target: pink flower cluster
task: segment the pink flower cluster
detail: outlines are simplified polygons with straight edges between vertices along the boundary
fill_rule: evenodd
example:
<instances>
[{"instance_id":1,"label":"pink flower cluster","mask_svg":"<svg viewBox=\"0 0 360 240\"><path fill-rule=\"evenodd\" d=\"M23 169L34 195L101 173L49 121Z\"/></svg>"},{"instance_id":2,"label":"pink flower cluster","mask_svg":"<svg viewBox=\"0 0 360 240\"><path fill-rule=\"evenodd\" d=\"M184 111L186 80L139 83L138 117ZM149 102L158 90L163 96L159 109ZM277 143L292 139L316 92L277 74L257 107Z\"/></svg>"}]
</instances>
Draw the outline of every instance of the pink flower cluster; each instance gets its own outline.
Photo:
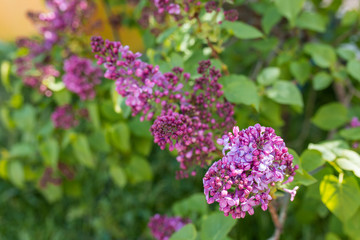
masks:
<instances>
[{"instance_id":1,"label":"pink flower cluster","mask_svg":"<svg viewBox=\"0 0 360 240\"><path fill-rule=\"evenodd\" d=\"M194 80L191 93L183 90L184 86L188 84L191 76L179 67L175 67L172 72L161 73L158 66L153 66L140 60L141 53L132 53L127 46L123 46L120 42L105 41L99 37L93 37L91 45L99 64L104 64L106 70L105 77L116 81L117 90L119 94L126 98L126 104L131 107L133 116L140 114L142 120L151 120L156 119L151 129L155 141L163 150L168 143L170 150L177 149L178 153L177 159L180 163L181 170L178 177L188 177L187 171L196 166L203 167L213 158L209 155L215 151L214 137L220 136L229 130L234 124L233 113L234 115L233 105L224 100L222 86L217 82L221 76L220 72L211 66L211 61L200 61L198 71L202 75Z\"/></svg>"},{"instance_id":2,"label":"pink flower cluster","mask_svg":"<svg viewBox=\"0 0 360 240\"><path fill-rule=\"evenodd\" d=\"M56 108L54 112L52 113L51 118L55 128L65 129L69 129L75 127L79 124L79 118L88 118L88 113L86 109L82 109L78 110L73 109L72 106L67 104Z\"/></svg>"},{"instance_id":3,"label":"pink flower cluster","mask_svg":"<svg viewBox=\"0 0 360 240\"><path fill-rule=\"evenodd\" d=\"M37 88L40 92L48 97L52 95L51 90L47 88L45 81L51 77L58 77L59 73L52 64L53 59L51 55L53 47L56 45L65 45L64 37L68 33L79 33L84 20L91 16L95 9L91 0L46 0L47 5L50 9L50 12L42 13L29 12L28 16L38 28L41 34L41 38L37 40L26 38L22 38L17 41L18 48L19 47L27 48L29 52L27 55L19 57L15 61L17 68L17 75L21 77L25 84L33 88ZM64 50L68 47L64 46Z\"/></svg>"},{"instance_id":4,"label":"pink flower cluster","mask_svg":"<svg viewBox=\"0 0 360 240\"><path fill-rule=\"evenodd\" d=\"M96 94L94 88L97 85L101 83L102 70L100 68L92 66L92 61L88 59L79 57L75 55L73 55L65 61L64 65L64 69L65 73L63 76L63 81L65 85L68 90L77 94L82 99L80 100L93 99Z\"/></svg>"},{"instance_id":5,"label":"pink flower cluster","mask_svg":"<svg viewBox=\"0 0 360 240\"><path fill-rule=\"evenodd\" d=\"M233 133L229 133L218 140L218 144L223 145L223 158L215 162L208 170L203 179L205 197L208 203L219 202L219 209L224 212L225 217L231 214L233 218L244 218L247 213L251 215L254 214L254 207L260 204L263 211L267 210L269 201L272 199L270 192L272 188L281 188L279 184L283 184L293 181L293 177L298 166L293 165L293 156L288 151L282 138L276 135L274 130L269 127L263 127L259 124L240 131L238 127L233 127ZM291 200L293 200L298 186L292 190L282 189L291 194Z\"/></svg>"},{"instance_id":6,"label":"pink flower cluster","mask_svg":"<svg viewBox=\"0 0 360 240\"><path fill-rule=\"evenodd\" d=\"M94 6L92 2L88 0L46 0L46 4L51 11L43 13L35 12L29 12L28 14L29 18L33 21L38 28L44 39L43 47L48 50L57 42L61 41L61 35L65 32L75 33L80 30L81 25L85 19L89 18L94 12Z\"/></svg>"},{"instance_id":7,"label":"pink flower cluster","mask_svg":"<svg viewBox=\"0 0 360 240\"><path fill-rule=\"evenodd\" d=\"M158 240L168 240L171 236L174 233L179 230L187 224L191 222L191 220L190 219L186 219L179 217L168 217L163 215L157 214L150 219L148 226L150 229L153 236Z\"/></svg>"}]
</instances>

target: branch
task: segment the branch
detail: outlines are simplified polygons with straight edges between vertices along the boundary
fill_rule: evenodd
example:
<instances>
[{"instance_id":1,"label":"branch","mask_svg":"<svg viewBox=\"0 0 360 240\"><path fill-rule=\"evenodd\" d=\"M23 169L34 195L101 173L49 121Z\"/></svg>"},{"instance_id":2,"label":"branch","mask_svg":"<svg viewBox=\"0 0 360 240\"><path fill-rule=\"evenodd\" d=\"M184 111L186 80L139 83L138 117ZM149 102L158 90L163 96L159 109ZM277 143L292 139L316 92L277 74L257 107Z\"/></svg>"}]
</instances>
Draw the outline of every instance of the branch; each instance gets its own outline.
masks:
<instances>
[{"instance_id":1,"label":"branch","mask_svg":"<svg viewBox=\"0 0 360 240\"><path fill-rule=\"evenodd\" d=\"M280 238L280 236L283 231L284 224L287 216L287 211L290 198L288 197L291 195L287 194L281 199L281 208L279 216L274 206L273 206L271 201L269 204L269 211L273 220L275 226L275 230L273 236L272 236L267 240L279 240Z\"/></svg>"}]
</instances>

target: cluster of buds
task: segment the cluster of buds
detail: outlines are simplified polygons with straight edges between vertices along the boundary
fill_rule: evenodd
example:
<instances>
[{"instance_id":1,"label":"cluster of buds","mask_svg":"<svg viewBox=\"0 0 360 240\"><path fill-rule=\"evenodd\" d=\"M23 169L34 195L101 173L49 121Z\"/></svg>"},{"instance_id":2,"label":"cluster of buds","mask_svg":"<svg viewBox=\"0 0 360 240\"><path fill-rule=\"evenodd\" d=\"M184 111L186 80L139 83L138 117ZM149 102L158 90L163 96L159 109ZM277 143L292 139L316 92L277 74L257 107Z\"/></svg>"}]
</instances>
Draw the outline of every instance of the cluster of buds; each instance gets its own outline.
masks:
<instances>
[{"instance_id":1,"label":"cluster of buds","mask_svg":"<svg viewBox=\"0 0 360 240\"><path fill-rule=\"evenodd\" d=\"M179 178L187 177L189 172L196 166L203 167L212 160L211 154L216 151L215 142L216 138L229 131L234 124L234 114L233 105L227 102L223 96L222 86L217 82L222 74L212 66L210 61L200 61L198 71L201 76L195 79L192 85L192 91L184 91L184 85L189 83L191 77L189 73L184 73L183 68L175 67L172 72L161 73L158 66L154 66L140 60L141 53L132 53L127 46L123 46L120 42L105 41L100 37L93 37L91 45L98 63L104 65L106 69L104 77L110 79L115 80L118 93L126 98L126 104L131 107L133 116L141 115L140 120L155 120L151 130L155 141L163 150L168 143L170 151L175 149L179 152L177 159L180 164Z\"/></svg>"},{"instance_id":2,"label":"cluster of buds","mask_svg":"<svg viewBox=\"0 0 360 240\"><path fill-rule=\"evenodd\" d=\"M225 217L231 214L233 218L244 218L247 213L251 215L254 214L254 207L260 205L263 210L267 210L269 201L273 199L270 193L274 190L278 188L291 194L291 200L293 200L296 193L297 187L292 190L284 189L280 185L293 181L295 171L299 167L293 165L293 157L288 151L282 138L276 135L274 129L257 124L244 130L240 131L238 127L233 127L233 132L218 139L218 144L223 145L223 158L215 162L208 170L203 179L204 191L208 204L219 202L219 209L224 212Z\"/></svg>"},{"instance_id":3,"label":"cluster of buds","mask_svg":"<svg viewBox=\"0 0 360 240\"><path fill-rule=\"evenodd\" d=\"M190 219L186 219L179 217L171 217L163 216L159 214L155 214L150 220L148 224L148 226L150 229L153 236L158 240L168 240L171 236L174 233L179 230L187 224L191 222Z\"/></svg>"}]
</instances>

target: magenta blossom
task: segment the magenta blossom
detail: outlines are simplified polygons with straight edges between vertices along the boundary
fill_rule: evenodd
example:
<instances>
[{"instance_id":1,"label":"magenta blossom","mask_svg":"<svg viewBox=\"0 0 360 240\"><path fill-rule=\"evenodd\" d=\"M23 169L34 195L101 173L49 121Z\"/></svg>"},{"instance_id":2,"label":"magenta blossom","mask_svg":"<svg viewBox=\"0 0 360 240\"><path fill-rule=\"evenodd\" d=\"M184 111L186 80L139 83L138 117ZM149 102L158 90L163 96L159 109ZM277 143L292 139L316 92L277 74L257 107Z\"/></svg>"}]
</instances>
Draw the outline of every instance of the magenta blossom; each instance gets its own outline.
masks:
<instances>
[{"instance_id":1,"label":"magenta blossom","mask_svg":"<svg viewBox=\"0 0 360 240\"><path fill-rule=\"evenodd\" d=\"M101 83L102 70L98 67L92 66L91 60L85 58L81 58L75 55L73 55L65 61L64 65L64 69L65 73L63 76L63 81L65 85L68 90L75 93L79 95L82 100L90 99L94 98L96 94L94 88L97 85Z\"/></svg>"},{"instance_id":2,"label":"magenta blossom","mask_svg":"<svg viewBox=\"0 0 360 240\"><path fill-rule=\"evenodd\" d=\"M179 217L168 217L163 215L157 214L150 219L148 226L150 229L153 236L158 240L168 240L171 236L174 233L179 230L187 224L191 222L191 220L190 219L186 219Z\"/></svg>"},{"instance_id":3,"label":"magenta blossom","mask_svg":"<svg viewBox=\"0 0 360 240\"><path fill-rule=\"evenodd\" d=\"M251 215L254 214L254 207L260 205L263 210L267 210L269 201L273 199L270 194L271 189L278 187L286 181L291 182L298 166L293 166L293 156L288 151L282 138L276 135L274 129L257 124L244 130L240 131L238 127L233 127L233 132L223 136L218 142L223 148L224 157L212 165L208 170L203 179L205 197L208 203L219 202L220 210L224 212L225 216L231 214L233 218L244 218L247 213ZM295 196L297 188L293 190L283 190L291 193L291 200Z\"/></svg>"}]
</instances>

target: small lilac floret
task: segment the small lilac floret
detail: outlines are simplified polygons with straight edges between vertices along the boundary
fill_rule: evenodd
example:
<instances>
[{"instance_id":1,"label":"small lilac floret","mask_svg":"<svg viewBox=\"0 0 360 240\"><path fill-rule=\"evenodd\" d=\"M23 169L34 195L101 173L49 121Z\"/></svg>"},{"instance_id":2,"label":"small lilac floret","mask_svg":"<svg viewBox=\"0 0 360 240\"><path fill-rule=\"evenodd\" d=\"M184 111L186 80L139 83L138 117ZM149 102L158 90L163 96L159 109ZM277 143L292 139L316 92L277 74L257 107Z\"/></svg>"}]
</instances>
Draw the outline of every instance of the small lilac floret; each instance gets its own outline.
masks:
<instances>
[{"instance_id":1,"label":"small lilac floret","mask_svg":"<svg viewBox=\"0 0 360 240\"><path fill-rule=\"evenodd\" d=\"M190 221L192 220L179 217L168 217L163 215L157 214L150 219L148 226L150 229L153 236L158 240L168 240L171 236L174 233L178 231L187 224L192 222Z\"/></svg>"},{"instance_id":2,"label":"small lilac floret","mask_svg":"<svg viewBox=\"0 0 360 240\"><path fill-rule=\"evenodd\" d=\"M272 198L270 194L271 189L284 182L292 182L297 166L293 166L293 157L288 151L283 140L275 134L274 129L256 124L256 125L240 131L238 127L233 127L233 133L229 133L218 140L218 144L222 143L224 156L209 168L203 179L204 189L204 193L208 203L219 202L219 209L224 212L225 217L231 214L233 218L244 218L247 213L251 215L254 214L254 207L260 205L263 210L267 210L269 202ZM291 194L291 200L294 199L298 186L291 190L283 189Z\"/></svg>"},{"instance_id":3,"label":"small lilac floret","mask_svg":"<svg viewBox=\"0 0 360 240\"><path fill-rule=\"evenodd\" d=\"M102 75L102 71L101 68L92 66L92 61L88 59L79 57L75 55L73 55L65 61L64 65L64 69L65 73L63 76L63 81L67 89L72 92L78 94L81 100L92 99L95 97L96 93L94 87L102 82L100 79Z\"/></svg>"}]
</instances>

